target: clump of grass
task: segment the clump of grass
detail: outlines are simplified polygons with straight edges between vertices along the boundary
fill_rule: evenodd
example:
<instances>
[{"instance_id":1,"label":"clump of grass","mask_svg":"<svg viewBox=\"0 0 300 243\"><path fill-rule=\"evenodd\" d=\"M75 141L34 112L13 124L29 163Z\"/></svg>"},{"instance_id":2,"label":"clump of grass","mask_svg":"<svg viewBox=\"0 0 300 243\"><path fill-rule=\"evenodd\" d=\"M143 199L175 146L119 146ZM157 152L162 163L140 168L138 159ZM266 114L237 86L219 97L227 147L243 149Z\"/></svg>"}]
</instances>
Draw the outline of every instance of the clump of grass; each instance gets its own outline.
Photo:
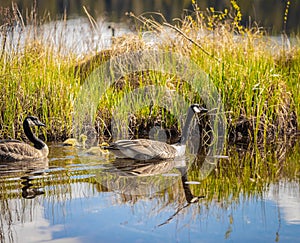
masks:
<instances>
[{"instance_id":1,"label":"clump of grass","mask_svg":"<svg viewBox=\"0 0 300 243\"><path fill-rule=\"evenodd\" d=\"M50 140L60 139L69 136L72 130L72 102L79 87L78 79L70 72L70 65L75 67L75 59L73 55L64 56L55 50L54 46L45 41L40 32L40 36L32 35L32 30L38 26L25 26L23 20L19 16L14 18L16 24L20 29L19 37L8 40L4 35L16 35L16 30L12 29L2 29L2 52L0 62L0 76L1 80L0 85L1 94L0 99L0 138L24 138L22 124L24 117L30 114L37 116L47 125L47 130L43 135ZM2 23L4 26L10 23ZM11 11L7 8L6 12Z\"/></svg>"},{"instance_id":2,"label":"clump of grass","mask_svg":"<svg viewBox=\"0 0 300 243\"><path fill-rule=\"evenodd\" d=\"M108 90L107 88L105 95L101 98L96 123L98 125L97 130L109 139L111 136L110 130L111 130L112 117L123 121L128 119L128 124L123 125L129 128L129 137L144 137L149 138L149 132L154 127L158 127L165 132L169 141L176 141L180 134L180 130L183 119L179 121L178 118L185 114L185 109L183 114L179 114L178 108L176 103L172 101L176 95L180 95L188 104L195 103L201 103L201 97L193 92L190 84L180 79L173 74L167 74L157 71L148 70L135 72L124 76L114 82ZM117 113L125 114L125 117L117 117ZM129 95L129 99L124 100L125 95ZM177 112L175 116L170 109ZM160 90L158 87L165 87Z\"/></svg>"},{"instance_id":3,"label":"clump of grass","mask_svg":"<svg viewBox=\"0 0 300 243\"><path fill-rule=\"evenodd\" d=\"M287 86L287 88L292 94L292 96L294 100L295 111L297 115L298 119L299 118L300 106L299 107L300 102L299 98L300 98L299 88L300 74L299 76L300 70L300 54L299 43L300 45L299 39L296 35L292 38L296 40L296 44L292 47L288 47L284 46L282 47L280 52L276 54L274 61L276 72L278 72L282 77L282 78ZM286 43L284 40L287 40L284 38L283 42ZM299 119L298 122L299 124Z\"/></svg>"},{"instance_id":4,"label":"clump of grass","mask_svg":"<svg viewBox=\"0 0 300 243\"><path fill-rule=\"evenodd\" d=\"M241 25L241 11L235 0L231 2L233 8L220 11L211 8L202 12L194 0L194 12L175 22L171 25L164 20L158 21L142 16L130 15L143 24L144 29L155 31L160 41L157 46L163 50L171 50L188 57L200 66L198 67L206 72L217 87L227 113L227 118L230 130L230 137L233 142L252 142L257 143L270 142L280 137L293 135L297 129L299 109L295 104L299 96L295 85L299 79L297 75L299 71L299 45L284 56L282 62L278 61L278 50L283 50L280 43L276 43L265 33L263 29L256 26L249 28ZM289 67L279 67L280 63Z\"/></svg>"},{"instance_id":5,"label":"clump of grass","mask_svg":"<svg viewBox=\"0 0 300 243\"><path fill-rule=\"evenodd\" d=\"M30 43L25 46L24 53L14 56L8 62L5 54L0 65L0 70L2 78L1 83L1 90L3 90L1 100L1 124L7 125L1 128L1 137L23 137L20 132L23 129L20 127L25 116L29 114L39 116L41 120L47 124L47 136L50 140L67 136L71 133L72 119L72 101L74 94L78 88L78 82L68 74L69 62L53 53L53 50L45 48L38 43Z\"/></svg>"}]
</instances>

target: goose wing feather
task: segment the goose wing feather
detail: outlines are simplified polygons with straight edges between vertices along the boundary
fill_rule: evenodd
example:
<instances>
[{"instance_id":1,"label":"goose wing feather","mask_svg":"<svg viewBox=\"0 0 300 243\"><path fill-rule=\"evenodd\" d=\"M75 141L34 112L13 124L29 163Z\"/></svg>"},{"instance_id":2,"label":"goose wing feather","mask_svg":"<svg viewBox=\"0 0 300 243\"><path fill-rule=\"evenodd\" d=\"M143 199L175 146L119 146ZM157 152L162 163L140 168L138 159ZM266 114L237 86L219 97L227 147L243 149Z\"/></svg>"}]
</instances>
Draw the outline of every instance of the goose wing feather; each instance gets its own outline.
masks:
<instances>
[{"instance_id":1,"label":"goose wing feather","mask_svg":"<svg viewBox=\"0 0 300 243\"><path fill-rule=\"evenodd\" d=\"M2 139L1 141L0 139L0 143L7 143L11 142L18 143L24 143L22 141L14 139Z\"/></svg>"},{"instance_id":2,"label":"goose wing feather","mask_svg":"<svg viewBox=\"0 0 300 243\"><path fill-rule=\"evenodd\" d=\"M175 158L177 150L170 145L163 142L153 140L143 139L137 139L135 140L119 140L106 148L112 151L117 157L122 158L129 158L142 159L140 160L147 159L166 159Z\"/></svg>"},{"instance_id":3,"label":"goose wing feather","mask_svg":"<svg viewBox=\"0 0 300 243\"><path fill-rule=\"evenodd\" d=\"M13 141L11 141L3 143L0 143L0 160L7 161L13 161L35 159L42 158L46 156L43 156L43 150L39 150L31 146L30 145L17 140Z\"/></svg>"}]
</instances>

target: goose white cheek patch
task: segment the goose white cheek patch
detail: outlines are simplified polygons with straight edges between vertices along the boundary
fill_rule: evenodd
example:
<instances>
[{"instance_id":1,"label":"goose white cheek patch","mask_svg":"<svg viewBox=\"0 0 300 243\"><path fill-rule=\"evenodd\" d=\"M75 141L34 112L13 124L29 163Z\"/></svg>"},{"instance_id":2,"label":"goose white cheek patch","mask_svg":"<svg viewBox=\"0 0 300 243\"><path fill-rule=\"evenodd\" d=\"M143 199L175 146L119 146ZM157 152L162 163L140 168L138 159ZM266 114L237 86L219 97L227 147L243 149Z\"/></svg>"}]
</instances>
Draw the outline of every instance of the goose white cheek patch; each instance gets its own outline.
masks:
<instances>
[{"instance_id":1,"label":"goose white cheek patch","mask_svg":"<svg viewBox=\"0 0 300 243\"><path fill-rule=\"evenodd\" d=\"M193 109L195 113L201 113L200 109L198 107L194 107Z\"/></svg>"}]
</instances>

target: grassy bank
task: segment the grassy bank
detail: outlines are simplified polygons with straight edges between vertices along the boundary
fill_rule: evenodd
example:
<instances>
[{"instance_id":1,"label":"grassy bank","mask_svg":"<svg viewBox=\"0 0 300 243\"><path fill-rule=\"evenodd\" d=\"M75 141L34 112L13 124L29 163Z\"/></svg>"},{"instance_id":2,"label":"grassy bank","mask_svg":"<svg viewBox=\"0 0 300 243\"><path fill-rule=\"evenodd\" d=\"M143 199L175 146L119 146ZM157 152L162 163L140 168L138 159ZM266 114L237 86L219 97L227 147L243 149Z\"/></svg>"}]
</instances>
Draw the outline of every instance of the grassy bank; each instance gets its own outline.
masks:
<instances>
[{"instance_id":1,"label":"grassy bank","mask_svg":"<svg viewBox=\"0 0 300 243\"><path fill-rule=\"evenodd\" d=\"M246 28L240 25L240 12L238 7L234 5L232 11L217 12L212 9L202 12L195 3L194 12L180 20L175 21L171 25L166 23L161 15L161 21L155 21L151 18L131 15L138 29L136 33L113 39L112 49L80 61L76 60L74 52L62 53L64 43L59 47L49 44L51 36L46 37L42 34L31 35L41 26L32 20L32 31L19 32L22 37L14 42L14 48L10 48L7 29L2 29L2 50L0 62L0 102L0 138L23 138L22 121L27 114L36 115L48 125L44 135L49 140L61 140L72 135L72 118L74 101L82 84L89 73L103 61L120 54L138 50L152 50L173 51L189 58L207 73L217 88L223 102L229 130L229 136L233 142L266 142L295 132L299 115L300 51L299 36L295 38L296 44L288 48L286 40L277 42L266 34L263 30L257 27ZM101 136L110 136L110 125L113 107L121 99L123 92L134 88L160 82L176 92L183 93L189 102L197 101L198 97L192 97L189 85L179 85L180 81L167 75L155 74L146 75L141 73L134 77L130 76L116 82L107 91L105 98L99 104L98 116L96 120L97 130ZM157 121L164 124L165 128L180 128L172 119L172 115L167 115L157 106L149 117L149 106L134 115L131 131L138 127L133 133L139 134L140 129L147 129ZM143 38L148 31L159 41L150 44ZM10 17L22 25L22 18L18 15L12 13ZM62 30L61 35L68 34ZM28 25L22 28L29 29Z\"/></svg>"},{"instance_id":2,"label":"grassy bank","mask_svg":"<svg viewBox=\"0 0 300 243\"><path fill-rule=\"evenodd\" d=\"M1 89L1 98L0 108L1 112L0 119L0 138L17 138L24 137L23 132L22 123L26 115L33 115L38 116L41 120L47 124L47 131L43 134L50 140L63 138L71 135L72 121L72 102L79 87L78 80L69 72L70 58L63 57L56 53L43 43L29 41L31 43L27 43L22 51L14 53L5 53L0 61Z\"/></svg>"}]
</instances>

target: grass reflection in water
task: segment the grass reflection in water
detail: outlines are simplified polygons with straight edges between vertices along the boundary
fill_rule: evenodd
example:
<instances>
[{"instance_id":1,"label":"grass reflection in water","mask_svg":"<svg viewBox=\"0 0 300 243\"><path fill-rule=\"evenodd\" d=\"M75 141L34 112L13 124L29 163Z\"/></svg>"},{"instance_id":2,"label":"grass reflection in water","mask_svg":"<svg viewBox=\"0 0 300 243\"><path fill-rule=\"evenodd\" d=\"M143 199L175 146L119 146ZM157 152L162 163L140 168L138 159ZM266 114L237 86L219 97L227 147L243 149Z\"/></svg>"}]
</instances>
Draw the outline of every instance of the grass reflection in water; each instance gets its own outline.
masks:
<instances>
[{"instance_id":1,"label":"grass reflection in water","mask_svg":"<svg viewBox=\"0 0 300 243\"><path fill-rule=\"evenodd\" d=\"M21 242L24 236L28 237L28 242L33 242L33 236L40 240L69 239L80 241L80 236L92 241L103 239L123 242L111 233L118 229L124 238L134 240L144 235L146 242L152 240L159 242L163 239L185 241L188 234L192 242L200 237L206 241L213 234L216 239L239 239L244 229L239 224L249 227L249 232L260 233L261 240L283 240L289 237L294 240L298 237L300 216L297 212L300 206L299 179L300 175L299 144L289 148L286 144L264 150L235 147L228 149L229 159L219 159L219 164L208 177L202 179L201 168L204 159L200 156L193 159L193 163L186 166L182 162L170 161L155 162L151 164L128 161L116 161L107 157L81 155L80 149L55 146L50 146L50 161L35 161L31 163L14 163L1 165L1 239L5 241ZM255 238L254 234L244 234L246 241ZM75 230L80 225L84 225L82 230ZM266 229L261 232L262 223ZM177 233L173 233L175 228Z\"/></svg>"}]
</instances>

